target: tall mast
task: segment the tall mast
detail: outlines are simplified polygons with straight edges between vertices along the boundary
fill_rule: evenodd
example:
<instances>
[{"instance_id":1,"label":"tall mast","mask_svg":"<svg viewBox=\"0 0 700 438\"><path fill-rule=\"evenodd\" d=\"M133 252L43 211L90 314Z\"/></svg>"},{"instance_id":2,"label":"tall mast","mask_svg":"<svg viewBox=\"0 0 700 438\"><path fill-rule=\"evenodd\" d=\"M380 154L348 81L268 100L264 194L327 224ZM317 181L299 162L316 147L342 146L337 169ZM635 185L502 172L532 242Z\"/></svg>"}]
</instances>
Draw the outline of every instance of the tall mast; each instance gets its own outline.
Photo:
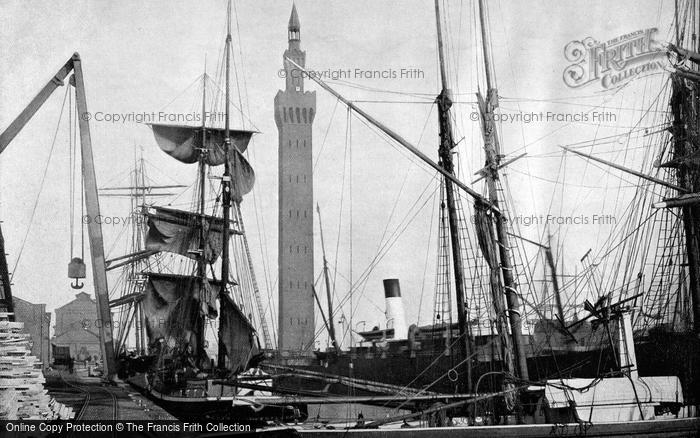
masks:
<instances>
[{"instance_id":1,"label":"tall mast","mask_svg":"<svg viewBox=\"0 0 700 438\"><path fill-rule=\"evenodd\" d=\"M688 267L688 284L691 298L693 318L693 330L696 335L700 335L700 232L697 224L700 219L700 206L697 202L686 204L676 204L680 207L685 236L685 243ZM688 116L685 106L684 94L688 92L679 77L674 77L672 83L671 109L673 118L672 132L673 134L674 158L681 158L690 156L694 153L693 148L693 142L688 141L689 133L685 126L691 122L685 120ZM684 165L679 165L676 170L679 185L695 193L700 193L700 180L692 175Z\"/></svg>"},{"instance_id":2,"label":"tall mast","mask_svg":"<svg viewBox=\"0 0 700 438\"><path fill-rule=\"evenodd\" d=\"M200 151L198 165L199 192L198 209L200 218L199 237L199 257L197 263L197 273L201 286L201 290L206 290L207 285L206 266L206 247L205 222L206 176L206 156L207 152L206 139L206 56L205 59L204 72L202 78L202 145ZM200 316L198 320L198 332L200 337L197 345L198 351L198 358L204 357L203 353L204 337L204 317Z\"/></svg>"},{"instance_id":3,"label":"tall mast","mask_svg":"<svg viewBox=\"0 0 700 438\"><path fill-rule=\"evenodd\" d=\"M551 247L551 234L548 239L548 245L545 249L545 253L547 262L550 268L551 278L552 284L554 291L555 297L555 301L557 308L557 314L560 320L561 325L565 323L565 318L561 296L561 293L558 280L556 267Z\"/></svg>"},{"instance_id":4,"label":"tall mast","mask_svg":"<svg viewBox=\"0 0 700 438\"><path fill-rule=\"evenodd\" d=\"M470 336L466 313L464 273L462 256L460 235L458 227L458 214L456 208L454 188L452 181L445 179L445 189L454 269L457 307L461 355L466 362L467 370L467 392L472 392L472 373L470 355ZM439 153L439 163L446 172L454 175L454 165L452 157L452 150L455 146L450 116L450 108L452 104L447 78L443 46L439 0L435 0L439 59L442 90L437 98L440 140Z\"/></svg>"},{"instance_id":5,"label":"tall mast","mask_svg":"<svg viewBox=\"0 0 700 438\"><path fill-rule=\"evenodd\" d=\"M230 211L232 199L231 192L231 179L229 154L230 146L230 120L229 110L230 88L229 80L230 78L230 55L231 33L230 29L231 21L231 1L229 0L227 14L227 34L225 46L225 73L226 77L225 92L225 117L224 150L225 157L224 164L224 171L222 182L223 221L222 240L223 244L222 251L221 286L219 297L221 305L226 297L226 291L229 275L229 235ZM219 322L218 339L218 367L221 369L225 368L225 347L222 341L223 335L222 324ZM222 304L219 308L223 308Z\"/></svg>"},{"instance_id":6,"label":"tall mast","mask_svg":"<svg viewBox=\"0 0 700 438\"><path fill-rule=\"evenodd\" d=\"M339 353L340 349L335 335L335 331L333 319L333 309L329 275L329 270L326 255L323 234L320 208L317 203L317 210L319 221L319 225L321 242L323 259L323 269L327 296L328 316L328 326L329 334L331 338L332 345Z\"/></svg>"},{"instance_id":7,"label":"tall mast","mask_svg":"<svg viewBox=\"0 0 700 438\"><path fill-rule=\"evenodd\" d=\"M479 93L479 106L482 114L483 126L484 147L486 158L486 177L489 199L495 208L499 209L498 179L499 180L498 168L501 159L496 134L496 127L494 122L493 111L498 104L497 90L492 86L491 67L491 62L486 31L486 20L483 0L478 0L482 45L487 85L487 95L485 100ZM512 346L518 374L521 379L529 379L527 366L526 355L521 326L520 306L518 296L518 285L513 273L509 238L504 222L498 213L495 218L496 238L497 242L495 246L499 249L500 267L508 310L507 312L513 341ZM494 296L501 293L494 291ZM516 372L512 368L510 372ZM498 315L499 320L502 315Z\"/></svg>"}]
</instances>

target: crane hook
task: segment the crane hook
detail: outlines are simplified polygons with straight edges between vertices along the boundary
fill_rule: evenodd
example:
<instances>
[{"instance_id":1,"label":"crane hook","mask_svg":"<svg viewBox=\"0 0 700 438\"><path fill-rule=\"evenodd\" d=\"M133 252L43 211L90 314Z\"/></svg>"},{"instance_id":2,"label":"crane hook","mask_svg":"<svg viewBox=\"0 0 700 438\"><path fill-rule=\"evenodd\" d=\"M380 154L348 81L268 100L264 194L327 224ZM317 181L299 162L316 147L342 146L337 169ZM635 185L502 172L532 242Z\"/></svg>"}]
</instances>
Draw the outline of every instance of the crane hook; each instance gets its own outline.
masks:
<instances>
[{"instance_id":1,"label":"crane hook","mask_svg":"<svg viewBox=\"0 0 700 438\"><path fill-rule=\"evenodd\" d=\"M80 282L79 282L77 278L75 278L73 283L71 283L71 287L74 289L81 289L84 287L84 283Z\"/></svg>"}]
</instances>

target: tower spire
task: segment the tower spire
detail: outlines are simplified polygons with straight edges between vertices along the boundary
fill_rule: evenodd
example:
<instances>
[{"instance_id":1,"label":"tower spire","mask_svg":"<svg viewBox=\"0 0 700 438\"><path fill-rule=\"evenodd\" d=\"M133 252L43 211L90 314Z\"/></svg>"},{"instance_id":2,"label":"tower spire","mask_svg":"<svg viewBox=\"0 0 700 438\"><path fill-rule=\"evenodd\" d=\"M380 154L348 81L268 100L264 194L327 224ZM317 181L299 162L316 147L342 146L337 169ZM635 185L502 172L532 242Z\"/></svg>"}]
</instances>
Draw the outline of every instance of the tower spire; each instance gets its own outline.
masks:
<instances>
[{"instance_id":1,"label":"tower spire","mask_svg":"<svg viewBox=\"0 0 700 438\"><path fill-rule=\"evenodd\" d=\"M295 41L300 41L300 23L298 15L295 4L293 3L292 9L288 25L288 38L290 42Z\"/></svg>"}]
</instances>

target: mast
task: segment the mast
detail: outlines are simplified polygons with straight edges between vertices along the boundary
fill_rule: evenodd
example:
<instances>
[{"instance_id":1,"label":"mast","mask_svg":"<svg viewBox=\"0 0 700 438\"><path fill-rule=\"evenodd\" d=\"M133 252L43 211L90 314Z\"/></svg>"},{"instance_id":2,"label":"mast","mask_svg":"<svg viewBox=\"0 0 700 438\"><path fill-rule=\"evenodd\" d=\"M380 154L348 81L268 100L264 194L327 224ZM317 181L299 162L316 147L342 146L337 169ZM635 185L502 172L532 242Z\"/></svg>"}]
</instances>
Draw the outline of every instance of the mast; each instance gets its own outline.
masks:
<instances>
[{"instance_id":1,"label":"mast","mask_svg":"<svg viewBox=\"0 0 700 438\"><path fill-rule=\"evenodd\" d=\"M689 73L684 76L684 72L697 72L698 59L691 56L687 56L694 64L692 70L676 69L676 73L672 78L672 91L670 104L672 116L672 136L673 152L672 161L681 160L679 164L675 165L677 181L681 188L690 193L689 197L697 196L700 192L700 178L692 168L683 163L688 157L695 156L700 150L696 145L696 138L695 133L698 121L698 111L697 106L693 104L697 99L698 82L696 77L690 77L694 87L689 91L684 82ZM682 201L678 199L672 199L658 205L660 207L680 207L684 231L689 278L688 285L692 304L693 324L693 331L696 336L700 336L700 230L698 226L700 219L700 205L692 200L686 199ZM682 50L681 43L678 3L675 4L676 51L680 54L687 51Z\"/></svg>"},{"instance_id":2,"label":"mast","mask_svg":"<svg viewBox=\"0 0 700 438\"><path fill-rule=\"evenodd\" d=\"M229 0L228 5L227 18L227 34L225 46L225 73L226 77L225 92L225 120L224 143L224 172L222 180L223 226L222 235L222 252L221 285L219 296L220 304L226 297L226 288L228 283L229 273L229 234L230 212L232 199L231 192L231 179L229 153L230 147L230 120L229 110L230 88L230 55L231 33L230 28L231 16L231 2ZM218 367L221 369L225 368L225 347L223 343L223 335L222 324L219 322L218 337Z\"/></svg>"},{"instance_id":3,"label":"mast","mask_svg":"<svg viewBox=\"0 0 700 438\"><path fill-rule=\"evenodd\" d=\"M445 179L445 189L447 204L451 246L453 255L458 321L461 355L466 362L467 372L467 392L472 392L472 372L470 356L470 344L471 338L466 314L464 274L460 235L458 227L458 213L456 208L454 188L452 181ZM439 124L440 143L439 150L439 163L446 172L454 175L454 165L452 157L452 150L455 146L450 116L450 108L452 104L451 95L448 86L443 46L439 0L435 0L439 59L442 89L437 99Z\"/></svg>"},{"instance_id":4,"label":"mast","mask_svg":"<svg viewBox=\"0 0 700 438\"><path fill-rule=\"evenodd\" d=\"M486 177L489 199L497 210L499 206L498 182L499 176L498 170L501 158L496 135L496 127L494 123L493 110L498 104L498 96L497 91L492 85L491 62L486 31L486 25L485 10L483 0L479 0L478 4L487 91L486 99L479 95L479 106L482 114L483 126L484 147L486 158ZM512 345L517 371L521 379L527 380L529 376L527 366L526 355L521 326L520 306L518 296L518 285L513 274L509 237L500 213L495 218L496 238L500 261L500 267L508 310L507 312L513 341ZM516 372L514 368L511 372Z\"/></svg>"},{"instance_id":5,"label":"mast","mask_svg":"<svg viewBox=\"0 0 700 438\"><path fill-rule=\"evenodd\" d=\"M328 327L329 333L333 347L339 352L340 350L335 334L335 330L333 320L333 309L330 285L328 264L326 256L323 234L320 208L317 203L317 210L319 221L320 236L322 249L323 261L323 269L327 296L328 316Z\"/></svg>"},{"instance_id":6,"label":"mast","mask_svg":"<svg viewBox=\"0 0 700 438\"><path fill-rule=\"evenodd\" d=\"M684 232L688 266L689 280L688 284L691 296L693 315L693 332L700 337L700 234L697 223L700 219L700 208L697 203L678 205L681 209ZM673 87L671 106L673 118L672 130L673 134L674 157L684 157L690 154L689 147L691 142L686 141L688 134L686 127L683 97L684 88L677 77L672 83ZM678 183L683 187L692 187L694 180L685 165L677 166L676 174L678 178ZM694 192L700 192L700 187L696 186Z\"/></svg>"},{"instance_id":7,"label":"mast","mask_svg":"<svg viewBox=\"0 0 700 438\"><path fill-rule=\"evenodd\" d=\"M199 256L197 262L197 275L200 280L200 284L201 290L206 290L208 280L206 274L206 241L207 237L205 234L206 218L205 214L206 176L206 156L207 152L206 141L206 56L205 58L204 73L202 77L202 123L201 127L202 131L202 144L199 155L198 166L199 191L198 210L200 218L199 237ZM199 315L197 323L199 336L197 357L200 358L204 357L204 349L203 347L205 338L204 333L204 316Z\"/></svg>"},{"instance_id":8,"label":"mast","mask_svg":"<svg viewBox=\"0 0 700 438\"><path fill-rule=\"evenodd\" d=\"M561 292L559 286L557 275L556 266L554 260L553 254L551 248L551 234L549 237L549 243L545 250L546 259L551 271L551 278L554 291L556 304L557 308L557 314L561 323L564 324L565 323L563 305L561 297Z\"/></svg>"}]
</instances>

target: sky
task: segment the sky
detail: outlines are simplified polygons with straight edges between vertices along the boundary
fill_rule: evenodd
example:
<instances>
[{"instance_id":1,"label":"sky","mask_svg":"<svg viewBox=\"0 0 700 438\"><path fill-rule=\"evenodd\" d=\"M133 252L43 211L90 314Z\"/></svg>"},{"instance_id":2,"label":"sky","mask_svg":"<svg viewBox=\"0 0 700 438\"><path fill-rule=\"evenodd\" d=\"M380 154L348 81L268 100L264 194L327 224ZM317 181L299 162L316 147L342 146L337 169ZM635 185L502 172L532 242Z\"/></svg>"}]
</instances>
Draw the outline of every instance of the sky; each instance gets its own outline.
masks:
<instances>
[{"instance_id":1,"label":"sky","mask_svg":"<svg viewBox=\"0 0 700 438\"><path fill-rule=\"evenodd\" d=\"M167 158L157 147L147 126L132 119L137 114L198 112L198 79L204 70L216 78L225 36L226 1L2 1L0 8L0 130L5 128L75 51L83 61L98 186L125 185L136 154L142 153L154 183L191 185L196 169ZM569 42L591 37L602 42L643 29L658 28L655 39L666 42L673 14L673 1L525 1L487 0L491 48L502 112L506 114L580 114L609 109L615 120L575 123L552 120L503 122L499 131L505 155L529 154L510 167L509 179L519 218L544 214L616 215L621 203L605 197L621 183L618 174L596 171L570 158L565 165L573 185L555 184L561 177L561 154L557 146L623 132L638 124L639 108L648 105L660 83L659 74L638 80L621 91L605 91L599 83L572 89L563 82L564 48ZM317 90L317 115L313 126L314 196L322 211L325 240L339 301L369 265L377 265L343 309L357 329L384 324L382 278L400 278L409 322L431 322L436 264L435 174L395 144L387 141L354 116L348 121L347 110L325 91L307 81L306 90ZM350 71L346 76L328 83L436 160L438 136L435 108L430 103L439 90L434 7L431 1L324 1L300 0L296 2L301 24L301 45L307 54L307 67L329 75ZM66 272L70 257L70 167L67 120L57 123L66 89L61 86L0 157L0 214L16 296L56 309L74 297ZM234 126L258 130L248 155L257 175L255 192L243 201L243 212L258 277L267 306L275 308L277 244L277 133L273 117L273 97L285 84L279 73L285 48L291 1L236 1L233 28L234 106L241 102L246 118L234 114ZM475 92L484 89L483 66L474 2L450 1L444 6L448 76L453 95L458 160L462 179L469 183L482 164L480 126L475 120ZM613 227L603 224L555 228L562 270L571 274L588 248L600 248ZM122 225L103 226L108 259L127 251ZM101 198L101 215L120 219L130 215L129 203L115 198ZM545 230L540 226L523 226L522 236L541 242ZM380 245L395 229L399 238L374 264ZM320 239L316 238L316 273L321 270ZM170 202L179 207L192 193L188 192ZM132 120L111 122L105 119L131 114ZM75 231L74 246L79 247L79 231ZM54 152L48 161L55 132Z\"/></svg>"}]
</instances>

